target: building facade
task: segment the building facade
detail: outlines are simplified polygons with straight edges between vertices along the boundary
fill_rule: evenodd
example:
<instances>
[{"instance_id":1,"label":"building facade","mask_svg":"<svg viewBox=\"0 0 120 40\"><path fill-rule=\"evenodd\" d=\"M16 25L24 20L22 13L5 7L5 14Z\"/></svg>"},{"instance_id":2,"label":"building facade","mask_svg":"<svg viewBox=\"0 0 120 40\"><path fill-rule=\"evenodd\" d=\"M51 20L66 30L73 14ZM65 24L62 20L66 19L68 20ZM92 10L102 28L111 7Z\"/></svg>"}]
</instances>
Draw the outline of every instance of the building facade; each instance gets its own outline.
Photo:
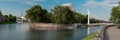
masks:
<instances>
[{"instance_id":1,"label":"building facade","mask_svg":"<svg viewBox=\"0 0 120 40\"><path fill-rule=\"evenodd\" d=\"M27 21L25 17L23 16L22 12L21 12L20 16L16 18L16 19L18 23L22 23Z\"/></svg>"}]
</instances>

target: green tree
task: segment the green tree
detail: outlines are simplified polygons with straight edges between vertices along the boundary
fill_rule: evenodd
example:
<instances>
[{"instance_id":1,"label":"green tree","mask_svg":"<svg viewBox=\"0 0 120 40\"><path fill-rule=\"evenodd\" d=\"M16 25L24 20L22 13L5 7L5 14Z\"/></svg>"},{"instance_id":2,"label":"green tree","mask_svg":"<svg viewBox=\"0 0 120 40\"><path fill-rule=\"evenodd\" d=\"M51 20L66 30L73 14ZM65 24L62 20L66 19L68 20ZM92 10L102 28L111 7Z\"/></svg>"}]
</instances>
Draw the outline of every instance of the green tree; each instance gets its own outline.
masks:
<instances>
[{"instance_id":1,"label":"green tree","mask_svg":"<svg viewBox=\"0 0 120 40\"><path fill-rule=\"evenodd\" d=\"M35 5L28 10L25 12L27 13L26 16L27 19L31 20L31 22L36 22L40 23L39 22L46 23L50 23L53 22L51 23L63 24L67 24L80 23L87 23L87 15L83 15L71 10L69 7L64 6L60 6L58 5L53 8L50 13L45 9L42 9L40 5Z\"/></svg>"},{"instance_id":2,"label":"green tree","mask_svg":"<svg viewBox=\"0 0 120 40\"><path fill-rule=\"evenodd\" d=\"M118 6L115 6L112 8L112 10L111 10L111 16L110 19L112 22L115 22L120 20L120 4ZM120 3L120 2L119 2Z\"/></svg>"},{"instance_id":3,"label":"green tree","mask_svg":"<svg viewBox=\"0 0 120 40\"><path fill-rule=\"evenodd\" d=\"M75 19L74 18L75 23L87 23L87 16L74 12L74 17Z\"/></svg>"},{"instance_id":4,"label":"green tree","mask_svg":"<svg viewBox=\"0 0 120 40\"><path fill-rule=\"evenodd\" d=\"M73 16L73 11L71 11L68 7L62 6L55 6L53 10L52 9L53 14L53 18L55 23L62 24L60 23L64 24L68 24L73 23L74 15Z\"/></svg>"},{"instance_id":5,"label":"green tree","mask_svg":"<svg viewBox=\"0 0 120 40\"><path fill-rule=\"evenodd\" d=\"M16 22L16 16L14 16L11 14L7 15L5 15L7 23L8 22Z\"/></svg>"},{"instance_id":6,"label":"green tree","mask_svg":"<svg viewBox=\"0 0 120 40\"><path fill-rule=\"evenodd\" d=\"M46 9L42 9L40 5L34 5L34 6L30 8L30 9L26 11L27 15L26 13L26 18L30 20L32 22L44 22L42 23L46 22L50 22L50 20L48 16L50 16L50 15L47 11Z\"/></svg>"}]
</instances>

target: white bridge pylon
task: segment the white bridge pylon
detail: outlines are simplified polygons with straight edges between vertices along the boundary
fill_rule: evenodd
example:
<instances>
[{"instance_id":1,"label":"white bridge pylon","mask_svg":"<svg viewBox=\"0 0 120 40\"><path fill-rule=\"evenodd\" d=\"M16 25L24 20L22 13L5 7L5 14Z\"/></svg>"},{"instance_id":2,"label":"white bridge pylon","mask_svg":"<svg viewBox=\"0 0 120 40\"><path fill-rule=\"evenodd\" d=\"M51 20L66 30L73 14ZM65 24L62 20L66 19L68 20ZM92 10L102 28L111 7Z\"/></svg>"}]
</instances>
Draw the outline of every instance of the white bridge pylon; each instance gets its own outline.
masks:
<instances>
[{"instance_id":1,"label":"white bridge pylon","mask_svg":"<svg viewBox=\"0 0 120 40\"><path fill-rule=\"evenodd\" d=\"M91 24L90 23L90 14L89 9L87 9L88 13L88 18L87 25Z\"/></svg>"},{"instance_id":2,"label":"white bridge pylon","mask_svg":"<svg viewBox=\"0 0 120 40\"><path fill-rule=\"evenodd\" d=\"M89 9L87 9L88 13L88 18L87 25L90 25L90 14ZM88 26L87 31L87 35L91 34L90 33L90 28Z\"/></svg>"}]
</instances>

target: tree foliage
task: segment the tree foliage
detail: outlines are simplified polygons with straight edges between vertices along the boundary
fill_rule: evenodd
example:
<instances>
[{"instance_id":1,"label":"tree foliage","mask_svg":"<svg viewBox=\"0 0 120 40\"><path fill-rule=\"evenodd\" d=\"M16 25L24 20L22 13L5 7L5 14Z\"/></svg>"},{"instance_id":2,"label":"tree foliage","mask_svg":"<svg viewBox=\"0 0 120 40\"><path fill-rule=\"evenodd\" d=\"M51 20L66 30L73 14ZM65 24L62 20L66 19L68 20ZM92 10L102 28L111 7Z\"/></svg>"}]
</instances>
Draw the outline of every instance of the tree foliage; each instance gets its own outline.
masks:
<instances>
[{"instance_id":1,"label":"tree foliage","mask_svg":"<svg viewBox=\"0 0 120 40\"><path fill-rule=\"evenodd\" d=\"M2 15L2 12L0 10L0 25L1 23L5 23L12 22L10 23L15 22L16 22L16 16L11 15L13 14L6 15Z\"/></svg>"},{"instance_id":2,"label":"tree foliage","mask_svg":"<svg viewBox=\"0 0 120 40\"><path fill-rule=\"evenodd\" d=\"M7 15L5 15L6 21L7 22L16 22L16 16L14 16L11 14Z\"/></svg>"},{"instance_id":3,"label":"tree foliage","mask_svg":"<svg viewBox=\"0 0 120 40\"><path fill-rule=\"evenodd\" d=\"M30 8L30 9L25 12L27 13L26 16L27 18L31 20L29 21L36 22L49 22L50 21L49 18L46 17L50 15L50 13L49 15L46 9L42 9L41 6L37 5L34 5L34 6Z\"/></svg>"},{"instance_id":4,"label":"tree foliage","mask_svg":"<svg viewBox=\"0 0 120 40\"><path fill-rule=\"evenodd\" d=\"M2 15L2 12L0 10L0 18L1 22L16 22L16 17L11 14L7 15Z\"/></svg>"},{"instance_id":5,"label":"tree foliage","mask_svg":"<svg viewBox=\"0 0 120 40\"><path fill-rule=\"evenodd\" d=\"M53 17L55 18L53 18L55 23L59 23L58 24L62 23L66 24L71 23L73 23L74 18L74 14L72 13L75 13L68 8L69 7L61 6L55 6L53 10L52 9L53 13Z\"/></svg>"},{"instance_id":6,"label":"tree foliage","mask_svg":"<svg viewBox=\"0 0 120 40\"><path fill-rule=\"evenodd\" d=\"M111 11L111 15L110 19L112 22L116 22L116 21L120 20L120 5L116 6L114 6Z\"/></svg>"},{"instance_id":7,"label":"tree foliage","mask_svg":"<svg viewBox=\"0 0 120 40\"><path fill-rule=\"evenodd\" d=\"M68 7L64 6L60 6L58 5L54 7L51 11L52 12L48 12L46 9L42 9L40 5L34 5L34 6L30 8L30 9L26 11L27 15L26 13L26 19L27 17L30 21L31 19L31 22L35 22L42 23L40 22L45 23L49 23L47 22L51 23L62 24L67 24L80 23L87 23L87 15L84 15L80 13L78 13L74 11L73 11ZM93 21L96 22L98 21Z\"/></svg>"},{"instance_id":8,"label":"tree foliage","mask_svg":"<svg viewBox=\"0 0 120 40\"><path fill-rule=\"evenodd\" d=\"M87 17L88 16L84 15L74 12L74 16L75 20L74 18L75 23L87 23Z\"/></svg>"}]
</instances>

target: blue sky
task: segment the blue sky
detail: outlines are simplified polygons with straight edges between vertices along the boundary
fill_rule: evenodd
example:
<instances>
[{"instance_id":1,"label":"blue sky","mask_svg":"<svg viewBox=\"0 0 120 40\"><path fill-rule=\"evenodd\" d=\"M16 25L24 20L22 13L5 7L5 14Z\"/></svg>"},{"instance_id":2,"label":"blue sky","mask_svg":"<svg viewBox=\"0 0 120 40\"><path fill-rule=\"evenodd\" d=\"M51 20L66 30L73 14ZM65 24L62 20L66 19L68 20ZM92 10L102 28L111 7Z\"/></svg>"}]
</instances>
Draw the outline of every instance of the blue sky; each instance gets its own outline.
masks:
<instances>
[{"instance_id":1,"label":"blue sky","mask_svg":"<svg viewBox=\"0 0 120 40\"><path fill-rule=\"evenodd\" d=\"M47 9L49 11L53 8L54 8L55 5L61 5L67 3L73 3L75 11L77 11L81 13L86 15L87 13L87 9L91 10L90 11L90 17L94 18L108 21L110 16L111 10L111 9L113 6L117 6L119 4L117 4L119 0L0 0L0 9L4 15L7 14L12 14L16 16L20 16L21 10L24 16L26 13L25 11L29 9L31 7L36 4L38 4L42 6L42 8Z\"/></svg>"}]
</instances>

